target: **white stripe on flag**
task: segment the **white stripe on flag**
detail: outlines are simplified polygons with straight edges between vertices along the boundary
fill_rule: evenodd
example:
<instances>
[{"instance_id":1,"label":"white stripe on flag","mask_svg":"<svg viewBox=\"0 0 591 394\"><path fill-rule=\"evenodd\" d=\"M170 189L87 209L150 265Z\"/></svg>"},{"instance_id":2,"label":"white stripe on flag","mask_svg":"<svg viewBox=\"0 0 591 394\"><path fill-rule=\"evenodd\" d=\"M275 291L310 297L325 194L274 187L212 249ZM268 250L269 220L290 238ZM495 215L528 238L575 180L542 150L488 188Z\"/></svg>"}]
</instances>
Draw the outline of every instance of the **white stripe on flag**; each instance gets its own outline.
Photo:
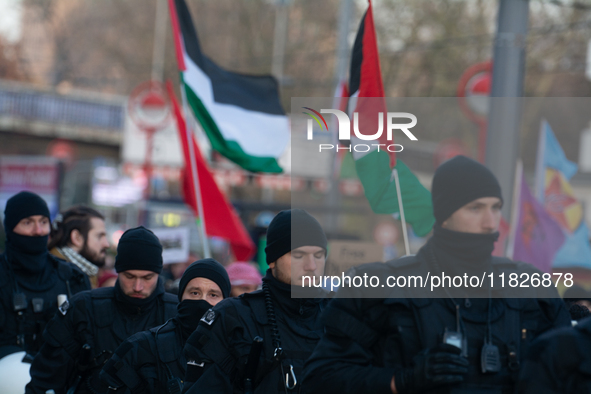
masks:
<instances>
[{"instance_id":1,"label":"white stripe on flag","mask_svg":"<svg viewBox=\"0 0 591 394\"><path fill-rule=\"evenodd\" d=\"M210 79L192 60L185 52L184 57L186 69L183 74L185 82L199 98L217 125L225 140L234 141L239 144L245 153L251 156L279 158L285 149L289 139L289 123L286 115L273 115L254 111L250 111L234 105L215 103L213 96L213 91Z\"/></svg>"}]
</instances>

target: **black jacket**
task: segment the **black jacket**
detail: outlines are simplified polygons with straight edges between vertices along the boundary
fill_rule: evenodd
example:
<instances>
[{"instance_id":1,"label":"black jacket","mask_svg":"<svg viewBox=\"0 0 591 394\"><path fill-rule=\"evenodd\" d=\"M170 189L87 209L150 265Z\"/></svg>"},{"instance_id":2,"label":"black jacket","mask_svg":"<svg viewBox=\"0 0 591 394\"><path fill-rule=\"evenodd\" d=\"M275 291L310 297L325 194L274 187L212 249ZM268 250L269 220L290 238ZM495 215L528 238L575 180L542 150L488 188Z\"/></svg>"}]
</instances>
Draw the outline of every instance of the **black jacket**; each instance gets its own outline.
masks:
<instances>
[{"instance_id":1,"label":"black jacket","mask_svg":"<svg viewBox=\"0 0 591 394\"><path fill-rule=\"evenodd\" d=\"M358 393L391 394L391 378L398 369L413 367L413 357L423 350L431 348L442 342L442 336L446 328L455 332L456 324L455 306L449 297L433 298L415 298L419 289L398 287L386 290L390 294L382 298L362 298L359 289L342 289L326 308L322 317L325 328L325 334L306 364L303 383L314 393ZM520 365L532 340L545 331L570 324L570 319L562 301L553 287L549 290L557 298L493 298L491 304L491 327L493 342L499 349L501 360L501 371L494 374L483 374L480 370L480 351L483 347L488 318L488 298L454 299L460 308L468 344L468 373L461 384L440 387L428 393L513 393ZM407 257L386 263L369 264L356 268L350 275L379 276L383 284L388 276L426 275L434 269L428 265L424 246L417 256ZM494 272L537 272L532 266L503 259L492 258Z\"/></svg>"},{"instance_id":2,"label":"black jacket","mask_svg":"<svg viewBox=\"0 0 591 394\"><path fill-rule=\"evenodd\" d=\"M268 394L285 392L280 363L274 360L274 348L270 321L265 304L265 295L263 289L234 298L225 299L204 315L196 330L189 338L185 346L185 357L188 362L184 393L217 393L221 394L242 393L244 389L245 367L254 337L259 336L263 338L263 348L254 380L254 393ZM305 360L309 357L321 336L322 326L319 319L323 303L321 299L291 299L291 287L274 279L269 270L265 279L268 284L284 357L282 361L284 371L288 373L292 365L297 382L294 392L305 392L301 385L302 371Z\"/></svg>"},{"instance_id":3,"label":"black jacket","mask_svg":"<svg viewBox=\"0 0 591 394\"><path fill-rule=\"evenodd\" d=\"M117 393L127 394L167 393L167 383L177 385L184 379L186 367L183 351L184 340L179 322L175 316L164 324L146 331L139 332L126 339L117 349L112 357L105 365L99 377L111 387L118 388Z\"/></svg>"},{"instance_id":4,"label":"black jacket","mask_svg":"<svg viewBox=\"0 0 591 394\"><path fill-rule=\"evenodd\" d=\"M518 386L518 393L523 394L537 393L560 394L591 393L591 318L582 319L575 328L562 328L546 334L534 341L524 363L520 376Z\"/></svg>"},{"instance_id":5,"label":"black jacket","mask_svg":"<svg viewBox=\"0 0 591 394\"><path fill-rule=\"evenodd\" d=\"M48 324L44 333L45 343L33 361L30 372L32 380L26 387L26 394L44 394L46 390L53 389L58 393L63 393L76 382L78 376L82 376L77 393L95 392L105 393L108 387L99 380L99 372L103 365L111 356L117 347L127 338L133 334L161 324L176 314L177 297L164 292L163 282L159 278L157 287L150 299L151 301L141 307L133 306L117 287L101 288L83 292L75 296L71 301L71 305L66 314L57 313ZM90 357L86 357L82 349L85 344L90 345Z\"/></svg>"},{"instance_id":6,"label":"black jacket","mask_svg":"<svg viewBox=\"0 0 591 394\"><path fill-rule=\"evenodd\" d=\"M89 290L90 286L87 276L73 265L48 254L46 263L52 267L48 282L48 289L24 285L22 281L14 277L20 275L9 268L5 255L0 255L0 358L11 353L24 350L34 356L39 350L43 342L42 334L45 326L57 311L57 296L64 293L71 300L73 295L84 290ZM26 300L26 307L20 315L15 311L14 298L18 285L18 292L25 294ZM38 300L42 299L40 311L33 311L33 299L39 304ZM18 340L19 334L24 334L24 344ZM15 279L21 285L15 284Z\"/></svg>"}]
</instances>

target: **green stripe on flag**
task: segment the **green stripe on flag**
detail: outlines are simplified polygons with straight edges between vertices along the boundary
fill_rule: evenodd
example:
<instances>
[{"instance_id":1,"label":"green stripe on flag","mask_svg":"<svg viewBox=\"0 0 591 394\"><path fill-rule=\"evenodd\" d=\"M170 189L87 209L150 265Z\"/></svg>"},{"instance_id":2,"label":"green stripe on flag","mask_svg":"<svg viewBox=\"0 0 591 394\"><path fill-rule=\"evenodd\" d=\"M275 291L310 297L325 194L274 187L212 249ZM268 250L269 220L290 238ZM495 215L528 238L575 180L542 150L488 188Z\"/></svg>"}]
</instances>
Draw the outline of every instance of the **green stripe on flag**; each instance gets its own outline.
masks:
<instances>
[{"instance_id":1,"label":"green stripe on flag","mask_svg":"<svg viewBox=\"0 0 591 394\"><path fill-rule=\"evenodd\" d=\"M283 171L274 157L260 157L249 155L243 151L241 147L237 142L225 140L217 125L202 102L193 90L183 81L183 85L185 89L187 100L196 118L199 122L207 135L212 145L212 148L230 160L247 170L253 172L280 173ZM181 80L183 79L181 73Z\"/></svg>"},{"instance_id":2,"label":"green stripe on flag","mask_svg":"<svg viewBox=\"0 0 591 394\"><path fill-rule=\"evenodd\" d=\"M399 213L399 208L395 182L390 180L392 173L389 163L389 155L384 151L375 151L364 156L356 161L356 170L362 184L367 198L373 211L378 214L390 214ZM425 236L430 232L435 222L432 205L431 194L419 181L409 168L398 158L396 168L398 172L404 211L406 221L412 226L416 235Z\"/></svg>"}]
</instances>

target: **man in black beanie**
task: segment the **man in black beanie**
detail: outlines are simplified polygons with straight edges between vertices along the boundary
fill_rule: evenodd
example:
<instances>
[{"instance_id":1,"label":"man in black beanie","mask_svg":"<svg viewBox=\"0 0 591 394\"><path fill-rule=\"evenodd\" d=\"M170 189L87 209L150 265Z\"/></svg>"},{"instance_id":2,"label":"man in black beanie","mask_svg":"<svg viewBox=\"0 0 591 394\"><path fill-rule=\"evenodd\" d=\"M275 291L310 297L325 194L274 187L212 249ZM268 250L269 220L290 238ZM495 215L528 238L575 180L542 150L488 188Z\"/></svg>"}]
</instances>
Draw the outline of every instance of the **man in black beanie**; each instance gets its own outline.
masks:
<instances>
[{"instance_id":1,"label":"man in black beanie","mask_svg":"<svg viewBox=\"0 0 591 394\"><path fill-rule=\"evenodd\" d=\"M157 237L149 230L143 227L126 230L118 242L115 266L119 276L114 287L100 288L80 293L71 299L69 307L58 312L48 324L44 333L45 343L33 361L31 368L31 381L26 388L26 394L45 394L47 390L53 390L57 393L63 393L70 389L74 389L76 393L106 393L109 387L99 379L100 370L121 343L131 335L162 324L176 315L177 297L164 292L163 280L158 277L162 267L162 247Z\"/></svg>"},{"instance_id":2,"label":"man in black beanie","mask_svg":"<svg viewBox=\"0 0 591 394\"><path fill-rule=\"evenodd\" d=\"M210 310L202 318L196 330L189 338L185 346L187 368L184 393L210 393L231 394L237 392L248 392L266 394L292 392L306 392L301 383L303 363L319 341L323 329L319 317L323 304L321 296L326 295L317 289L316 298L291 298L292 290L301 288L303 275L314 276L323 275L327 248L327 239L318 221L306 212L297 208L278 213L268 227L266 254L269 267L263 281L263 289L226 300ZM256 351L257 337L263 341L259 356Z\"/></svg>"},{"instance_id":3,"label":"man in black beanie","mask_svg":"<svg viewBox=\"0 0 591 394\"><path fill-rule=\"evenodd\" d=\"M183 354L183 348L187 339L193 332L204 313L229 295L231 286L228 275L224 267L214 259L209 258L194 262L185 271L180 279L178 298L177 315L162 325L133 335L121 344L112 357L103 368L100 376L114 392L119 394L180 392L186 369L186 361ZM171 387L177 388L176 392Z\"/></svg>"},{"instance_id":4,"label":"man in black beanie","mask_svg":"<svg viewBox=\"0 0 591 394\"><path fill-rule=\"evenodd\" d=\"M533 290L522 298L506 298L499 282L492 289L487 285L477 290L454 286L450 280L435 292L429 292L420 285L382 288L378 290L342 287L323 313L325 334L306 364L304 382L312 393L460 393L513 393L520 364L532 339L549 330L571 324L568 314L554 287ZM354 268L348 275L378 277L381 283L388 283L386 278L426 278L432 276L464 277L492 273L497 278L501 275L541 273L531 265L493 257L494 244L497 239L503 200L499 184L492 172L478 162L459 155L444 163L436 170L432 185L432 201L436 220L433 235L417 254L385 263L373 263Z\"/></svg>"},{"instance_id":5,"label":"man in black beanie","mask_svg":"<svg viewBox=\"0 0 591 394\"><path fill-rule=\"evenodd\" d=\"M0 258L0 358L12 353L25 350L30 360L38 352L43 342L42 333L46 324L54 315L63 301L81 291L90 289L90 285L85 275L76 266L56 258L48 253L47 245L50 228L49 210L45 201L34 193L23 191L8 199L4 214L4 225L6 236L6 251Z\"/></svg>"}]
</instances>

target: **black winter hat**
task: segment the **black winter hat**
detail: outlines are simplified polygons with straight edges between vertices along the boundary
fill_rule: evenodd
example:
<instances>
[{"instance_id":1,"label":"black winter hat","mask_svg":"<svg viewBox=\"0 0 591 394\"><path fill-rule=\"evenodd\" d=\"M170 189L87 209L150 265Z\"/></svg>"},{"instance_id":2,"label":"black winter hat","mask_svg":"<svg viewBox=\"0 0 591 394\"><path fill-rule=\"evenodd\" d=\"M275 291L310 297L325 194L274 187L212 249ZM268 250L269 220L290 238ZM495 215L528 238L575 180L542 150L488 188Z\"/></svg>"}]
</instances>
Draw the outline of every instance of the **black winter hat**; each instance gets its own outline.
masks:
<instances>
[{"instance_id":1,"label":"black winter hat","mask_svg":"<svg viewBox=\"0 0 591 394\"><path fill-rule=\"evenodd\" d=\"M484 197L497 197L503 200L500 185L494 174L486 167L478 162L464 156L457 156L440 165L437 169L434 176L431 189L433 203L434 215L439 226L456 211L460 208L474 200Z\"/></svg>"},{"instance_id":2,"label":"black winter hat","mask_svg":"<svg viewBox=\"0 0 591 394\"><path fill-rule=\"evenodd\" d=\"M220 288L225 299L229 296L231 288L230 280L225 268L218 262L215 259L209 258L194 261L185 271L180 279L178 297L180 303L182 300L182 296L187 285L192 279L200 277L209 279L217 284Z\"/></svg>"},{"instance_id":3,"label":"black winter hat","mask_svg":"<svg viewBox=\"0 0 591 394\"><path fill-rule=\"evenodd\" d=\"M117 248L117 254L115 262L115 269L117 273L130 270L146 270L155 272L160 274L163 266L162 253L162 247L159 240L153 232L141 226L140 227L129 229L120 238Z\"/></svg>"},{"instance_id":4,"label":"black winter hat","mask_svg":"<svg viewBox=\"0 0 591 394\"><path fill-rule=\"evenodd\" d=\"M327 239L323 229L315 218L302 209L293 209L279 212L273 219L270 224L267 231L267 245L265 249L267 263L275 262L280 257L301 246L319 246L327 251Z\"/></svg>"},{"instance_id":5,"label":"black winter hat","mask_svg":"<svg viewBox=\"0 0 591 394\"><path fill-rule=\"evenodd\" d=\"M22 191L9 198L7 201L4 213L4 226L6 234L10 234L16 225L23 219L31 216L38 215L46 216L48 218L51 216L46 202L41 197L34 193L26 191Z\"/></svg>"}]
</instances>

